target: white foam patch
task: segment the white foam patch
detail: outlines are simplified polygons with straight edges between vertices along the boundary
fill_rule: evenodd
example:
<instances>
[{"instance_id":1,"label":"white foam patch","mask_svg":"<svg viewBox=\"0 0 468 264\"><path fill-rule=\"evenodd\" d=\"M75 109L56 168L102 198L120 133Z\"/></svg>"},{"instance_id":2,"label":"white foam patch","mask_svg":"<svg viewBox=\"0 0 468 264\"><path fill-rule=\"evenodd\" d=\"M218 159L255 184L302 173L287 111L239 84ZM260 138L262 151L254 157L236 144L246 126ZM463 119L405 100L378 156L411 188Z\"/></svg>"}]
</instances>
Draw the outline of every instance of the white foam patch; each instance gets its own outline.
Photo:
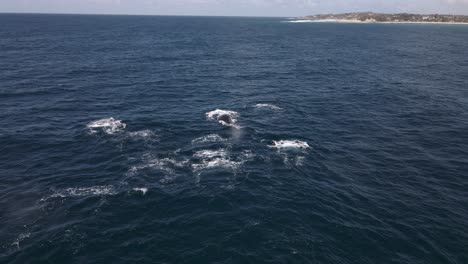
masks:
<instances>
[{"instance_id":1,"label":"white foam patch","mask_svg":"<svg viewBox=\"0 0 468 264\"><path fill-rule=\"evenodd\" d=\"M16 248L19 249L20 249L20 243L24 240L30 237L31 234L29 233L21 233L12 243L12 244L10 245L18 247Z\"/></svg>"},{"instance_id":2,"label":"white foam patch","mask_svg":"<svg viewBox=\"0 0 468 264\"><path fill-rule=\"evenodd\" d=\"M290 155L287 153L281 153L281 155L283 159L283 163L289 166L293 166L299 167L304 166L304 162L306 157L301 155Z\"/></svg>"},{"instance_id":3,"label":"white foam patch","mask_svg":"<svg viewBox=\"0 0 468 264\"><path fill-rule=\"evenodd\" d=\"M165 158L163 159L157 159L153 160L148 163L148 166L152 167L161 168L167 167L169 166L181 168L187 165L188 160L179 161L169 158Z\"/></svg>"},{"instance_id":4,"label":"white foam patch","mask_svg":"<svg viewBox=\"0 0 468 264\"><path fill-rule=\"evenodd\" d=\"M126 175L129 176L135 176L138 172L140 168L138 166L134 166L132 167L128 170L128 171Z\"/></svg>"},{"instance_id":5,"label":"white foam patch","mask_svg":"<svg viewBox=\"0 0 468 264\"><path fill-rule=\"evenodd\" d=\"M139 166L135 166L131 168L128 172L129 176L133 176L137 174L140 170L149 168L152 169L156 169L162 171L167 174L172 175L176 174L175 173L175 168L182 168L186 166L189 161L187 160L178 161L174 159L169 158L166 158L162 159L150 159L144 162L144 164Z\"/></svg>"},{"instance_id":6,"label":"white foam patch","mask_svg":"<svg viewBox=\"0 0 468 264\"><path fill-rule=\"evenodd\" d=\"M308 143L303 141L295 140L282 140L278 141L273 141L273 144L269 146L281 150L303 150L310 149L310 147Z\"/></svg>"},{"instance_id":7,"label":"white foam patch","mask_svg":"<svg viewBox=\"0 0 468 264\"><path fill-rule=\"evenodd\" d=\"M296 156L295 165L299 167L299 166L303 166L304 164L305 157L303 156L298 156L297 158Z\"/></svg>"},{"instance_id":8,"label":"white foam patch","mask_svg":"<svg viewBox=\"0 0 468 264\"><path fill-rule=\"evenodd\" d=\"M116 189L112 186L94 186L92 187L84 187L68 188L61 190L56 191L55 193L50 196L46 198L41 199L41 202L50 198L59 198L74 197L97 196L113 195L117 194L117 193Z\"/></svg>"},{"instance_id":9,"label":"white foam patch","mask_svg":"<svg viewBox=\"0 0 468 264\"><path fill-rule=\"evenodd\" d=\"M116 120L112 117L110 118L97 120L92 122L87 125L88 130L89 129L90 133L97 133L98 131L102 131L107 134L113 134L122 130L126 128L126 124L124 123L120 120Z\"/></svg>"},{"instance_id":10,"label":"white foam patch","mask_svg":"<svg viewBox=\"0 0 468 264\"><path fill-rule=\"evenodd\" d=\"M204 150L198 151L192 155L194 157L200 159L200 163L194 163L191 165L193 170L196 172L206 169L221 168L225 169L234 170L238 169L242 164L253 157L253 154L249 151L245 151L238 155L236 159L233 159L226 149L220 149L218 150Z\"/></svg>"},{"instance_id":11,"label":"white foam patch","mask_svg":"<svg viewBox=\"0 0 468 264\"><path fill-rule=\"evenodd\" d=\"M243 161L246 161L252 159L255 155L252 151L248 150L245 151L244 150L241 154L241 157Z\"/></svg>"},{"instance_id":12,"label":"white foam patch","mask_svg":"<svg viewBox=\"0 0 468 264\"><path fill-rule=\"evenodd\" d=\"M200 163L195 163L191 165L194 171L199 171L204 169L219 168L224 168L235 169L238 165L236 162L232 161L228 158L228 152L224 149L217 150L201 150L194 153L193 157L200 159Z\"/></svg>"},{"instance_id":13,"label":"white foam patch","mask_svg":"<svg viewBox=\"0 0 468 264\"><path fill-rule=\"evenodd\" d=\"M257 104L256 103L255 108L260 109L279 110L281 110L283 109L279 107L271 104Z\"/></svg>"},{"instance_id":14,"label":"white foam patch","mask_svg":"<svg viewBox=\"0 0 468 264\"><path fill-rule=\"evenodd\" d=\"M148 188L133 188L133 191L137 192L141 192L144 196L148 191Z\"/></svg>"},{"instance_id":15,"label":"white foam patch","mask_svg":"<svg viewBox=\"0 0 468 264\"><path fill-rule=\"evenodd\" d=\"M154 132L150 130L140 130L142 131L129 132L128 135L133 138L138 138L147 139L151 138L155 136Z\"/></svg>"},{"instance_id":16,"label":"white foam patch","mask_svg":"<svg viewBox=\"0 0 468 264\"><path fill-rule=\"evenodd\" d=\"M225 126L229 126L231 127L238 128L240 127L236 125L237 121L237 119L241 116L238 112L226 110L216 109L205 114L207 119L217 121L221 124ZM232 121L231 123L228 123L220 119L220 118L224 116L228 116Z\"/></svg>"},{"instance_id":17,"label":"white foam patch","mask_svg":"<svg viewBox=\"0 0 468 264\"><path fill-rule=\"evenodd\" d=\"M227 141L223 138L217 134L211 134L209 135L197 138L191 141L193 145L201 144L214 143Z\"/></svg>"},{"instance_id":18,"label":"white foam patch","mask_svg":"<svg viewBox=\"0 0 468 264\"><path fill-rule=\"evenodd\" d=\"M205 159L209 159L217 157L226 157L227 155L227 151L224 149L221 149L217 150L204 150L198 151L192 155L195 157Z\"/></svg>"},{"instance_id":19,"label":"white foam patch","mask_svg":"<svg viewBox=\"0 0 468 264\"><path fill-rule=\"evenodd\" d=\"M202 160L202 163L192 164L192 169L193 167L194 171L199 171L204 169L221 168L225 168L234 170L239 167L241 163L224 158L215 158L207 160Z\"/></svg>"}]
</instances>

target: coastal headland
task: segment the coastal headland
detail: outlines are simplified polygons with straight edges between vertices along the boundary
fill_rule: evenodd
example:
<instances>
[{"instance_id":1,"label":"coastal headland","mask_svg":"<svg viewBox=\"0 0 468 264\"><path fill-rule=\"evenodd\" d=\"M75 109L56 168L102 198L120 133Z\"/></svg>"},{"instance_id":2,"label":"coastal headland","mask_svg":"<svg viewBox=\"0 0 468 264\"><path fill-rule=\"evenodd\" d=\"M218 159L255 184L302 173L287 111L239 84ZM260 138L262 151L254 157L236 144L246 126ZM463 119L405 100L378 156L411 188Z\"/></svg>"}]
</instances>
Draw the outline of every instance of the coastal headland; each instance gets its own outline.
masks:
<instances>
[{"instance_id":1,"label":"coastal headland","mask_svg":"<svg viewBox=\"0 0 468 264\"><path fill-rule=\"evenodd\" d=\"M391 14L368 12L357 12L353 13L311 15L310 16L300 17L291 22L331 22L354 23L426 23L449 24L468 24L468 16L458 15L427 14L411 14L405 13Z\"/></svg>"}]
</instances>

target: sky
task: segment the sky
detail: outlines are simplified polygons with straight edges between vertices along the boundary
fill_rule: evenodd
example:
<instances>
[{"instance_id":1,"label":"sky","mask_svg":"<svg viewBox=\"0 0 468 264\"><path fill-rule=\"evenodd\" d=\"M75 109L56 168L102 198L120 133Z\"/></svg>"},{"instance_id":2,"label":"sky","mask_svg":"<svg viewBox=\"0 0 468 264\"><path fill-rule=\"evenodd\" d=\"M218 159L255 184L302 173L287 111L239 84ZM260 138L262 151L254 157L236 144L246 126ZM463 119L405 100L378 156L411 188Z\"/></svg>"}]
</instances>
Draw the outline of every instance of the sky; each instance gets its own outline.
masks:
<instances>
[{"instance_id":1,"label":"sky","mask_svg":"<svg viewBox=\"0 0 468 264\"><path fill-rule=\"evenodd\" d=\"M468 0L0 0L0 13L57 13L102 14L133 14L156 15L201 15L224 16L299 16L324 13L333 13L363 11L386 12L430 13L461 14L468 15Z\"/></svg>"}]
</instances>

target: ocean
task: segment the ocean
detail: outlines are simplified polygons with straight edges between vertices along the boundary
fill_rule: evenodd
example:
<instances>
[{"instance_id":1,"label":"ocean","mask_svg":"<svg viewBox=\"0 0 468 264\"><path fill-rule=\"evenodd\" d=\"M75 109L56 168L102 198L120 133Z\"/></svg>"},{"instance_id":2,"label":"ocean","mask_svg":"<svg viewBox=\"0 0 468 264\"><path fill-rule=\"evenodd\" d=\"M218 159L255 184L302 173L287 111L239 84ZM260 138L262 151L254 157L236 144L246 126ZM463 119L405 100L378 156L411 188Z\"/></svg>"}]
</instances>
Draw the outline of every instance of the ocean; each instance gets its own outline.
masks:
<instances>
[{"instance_id":1,"label":"ocean","mask_svg":"<svg viewBox=\"0 0 468 264\"><path fill-rule=\"evenodd\" d=\"M281 18L125 16L2 14L0 18L0 251L0 263L321 263L325 264L426 263L468 264L468 25L289 23Z\"/></svg>"}]
</instances>

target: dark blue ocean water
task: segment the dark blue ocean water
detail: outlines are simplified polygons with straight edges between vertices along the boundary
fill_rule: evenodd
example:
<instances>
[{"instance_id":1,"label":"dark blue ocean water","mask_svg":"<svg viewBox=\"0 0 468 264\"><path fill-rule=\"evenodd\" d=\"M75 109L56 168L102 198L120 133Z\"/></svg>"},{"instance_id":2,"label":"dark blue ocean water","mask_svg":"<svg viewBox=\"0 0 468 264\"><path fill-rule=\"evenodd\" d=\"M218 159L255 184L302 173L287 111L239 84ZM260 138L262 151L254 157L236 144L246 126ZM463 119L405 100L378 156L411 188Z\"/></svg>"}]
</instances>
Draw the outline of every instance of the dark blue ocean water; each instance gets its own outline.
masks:
<instances>
[{"instance_id":1,"label":"dark blue ocean water","mask_svg":"<svg viewBox=\"0 0 468 264\"><path fill-rule=\"evenodd\" d=\"M237 18L35 15L0 15L0 263L370 263L468 263L468 25L410 25L285 23L276 18ZM227 110L236 123L230 127L209 119L216 109Z\"/></svg>"}]
</instances>

